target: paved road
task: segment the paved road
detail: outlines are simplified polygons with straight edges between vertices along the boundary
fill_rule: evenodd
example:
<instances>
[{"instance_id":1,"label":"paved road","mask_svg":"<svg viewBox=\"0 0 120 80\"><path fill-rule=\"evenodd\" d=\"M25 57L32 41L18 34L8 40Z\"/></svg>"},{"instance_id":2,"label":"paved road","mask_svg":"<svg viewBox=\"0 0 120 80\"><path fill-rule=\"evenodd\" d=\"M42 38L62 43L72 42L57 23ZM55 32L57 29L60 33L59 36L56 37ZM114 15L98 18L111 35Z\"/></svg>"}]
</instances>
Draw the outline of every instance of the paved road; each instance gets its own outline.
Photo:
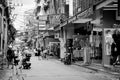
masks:
<instances>
[{"instance_id":1,"label":"paved road","mask_svg":"<svg viewBox=\"0 0 120 80\"><path fill-rule=\"evenodd\" d=\"M65 65L59 61L54 59L44 60L38 60L38 58L36 57L32 57L31 60L32 66L30 67L33 67L29 70L25 70L24 69L23 74L25 74L25 80L115 80L112 76L105 74L97 72L95 72L91 70L84 68L73 65L70 66L66 65Z\"/></svg>"}]
</instances>

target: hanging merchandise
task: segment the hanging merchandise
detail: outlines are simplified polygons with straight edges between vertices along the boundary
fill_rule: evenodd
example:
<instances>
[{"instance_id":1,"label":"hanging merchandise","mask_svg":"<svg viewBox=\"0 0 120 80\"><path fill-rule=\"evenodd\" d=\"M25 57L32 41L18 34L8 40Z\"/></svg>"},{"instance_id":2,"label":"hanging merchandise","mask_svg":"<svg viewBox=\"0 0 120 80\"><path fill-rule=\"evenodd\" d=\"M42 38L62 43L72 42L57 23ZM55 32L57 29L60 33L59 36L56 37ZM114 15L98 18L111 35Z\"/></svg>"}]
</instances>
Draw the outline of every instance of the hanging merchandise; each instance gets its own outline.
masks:
<instances>
[{"instance_id":1,"label":"hanging merchandise","mask_svg":"<svg viewBox=\"0 0 120 80\"><path fill-rule=\"evenodd\" d=\"M98 35L94 36L96 37L95 40L95 46L98 47L99 47L100 41L100 36Z\"/></svg>"},{"instance_id":2,"label":"hanging merchandise","mask_svg":"<svg viewBox=\"0 0 120 80\"><path fill-rule=\"evenodd\" d=\"M77 37L74 41L73 46L75 48L80 48L81 47L80 44L80 39L79 41Z\"/></svg>"},{"instance_id":3,"label":"hanging merchandise","mask_svg":"<svg viewBox=\"0 0 120 80\"><path fill-rule=\"evenodd\" d=\"M101 45L102 41L102 35L99 33L102 33L101 30L94 30L93 32L91 46L91 58L95 60L101 60L102 56L102 48L101 50L102 46L101 48L102 43Z\"/></svg>"},{"instance_id":4,"label":"hanging merchandise","mask_svg":"<svg viewBox=\"0 0 120 80\"><path fill-rule=\"evenodd\" d=\"M86 43L86 38L88 38L88 36L78 35L74 35L73 40L73 48L79 48L80 49L84 47Z\"/></svg>"},{"instance_id":5,"label":"hanging merchandise","mask_svg":"<svg viewBox=\"0 0 120 80\"><path fill-rule=\"evenodd\" d=\"M106 55L111 55L111 45L108 41L108 43L106 43Z\"/></svg>"},{"instance_id":6,"label":"hanging merchandise","mask_svg":"<svg viewBox=\"0 0 120 80\"><path fill-rule=\"evenodd\" d=\"M89 38L90 38L90 43L94 42L93 41L93 37L92 39L93 35L92 33Z\"/></svg>"},{"instance_id":7,"label":"hanging merchandise","mask_svg":"<svg viewBox=\"0 0 120 80\"><path fill-rule=\"evenodd\" d=\"M110 30L107 30L105 34L105 45L106 51L106 55L111 55L111 46L113 42L113 40L112 35Z\"/></svg>"}]
</instances>

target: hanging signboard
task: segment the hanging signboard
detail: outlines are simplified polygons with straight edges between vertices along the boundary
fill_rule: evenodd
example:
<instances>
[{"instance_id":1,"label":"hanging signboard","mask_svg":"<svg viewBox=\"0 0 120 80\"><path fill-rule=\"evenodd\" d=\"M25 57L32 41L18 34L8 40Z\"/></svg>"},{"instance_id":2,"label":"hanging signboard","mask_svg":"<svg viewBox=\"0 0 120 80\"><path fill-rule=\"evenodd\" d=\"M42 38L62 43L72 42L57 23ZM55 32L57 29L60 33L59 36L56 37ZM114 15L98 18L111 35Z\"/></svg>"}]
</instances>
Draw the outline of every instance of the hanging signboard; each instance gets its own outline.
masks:
<instances>
[{"instance_id":1,"label":"hanging signboard","mask_svg":"<svg viewBox=\"0 0 120 80\"><path fill-rule=\"evenodd\" d=\"M51 27L54 27L61 23L63 22L61 21L65 22L63 21L67 19L65 15L63 14L55 14L53 15L49 15L48 19L49 23L50 28Z\"/></svg>"},{"instance_id":2,"label":"hanging signboard","mask_svg":"<svg viewBox=\"0 0 120 80\"><path fill-rule=\"evenodd\" d=\"M60 15L58 14L54 15L49 15L49 19L48 17L49 22L49 26L52 27L56 26L56 25L60 24Z\"/></svg>"},{"instance_id":3,"label":"hanging signboard","mask_svg":"<svg viewBox=\"0 0 120 80\"><path fill-rule=\"evenodd\" d=\"M41 21L47 21L48 17L47 15L40 15L42 16L38 16L38 20Z\"/></svg>"},{"instance_id":4,"label":"hanging signboard","mask_svg":"<svg viewBox=\"0 0 120 80\"><path fill-rule=\"evenodd\" d=\"M57 33L55 35L55 39L59 39L60 35L61 34Z\"/></svg>"}]
</instances>

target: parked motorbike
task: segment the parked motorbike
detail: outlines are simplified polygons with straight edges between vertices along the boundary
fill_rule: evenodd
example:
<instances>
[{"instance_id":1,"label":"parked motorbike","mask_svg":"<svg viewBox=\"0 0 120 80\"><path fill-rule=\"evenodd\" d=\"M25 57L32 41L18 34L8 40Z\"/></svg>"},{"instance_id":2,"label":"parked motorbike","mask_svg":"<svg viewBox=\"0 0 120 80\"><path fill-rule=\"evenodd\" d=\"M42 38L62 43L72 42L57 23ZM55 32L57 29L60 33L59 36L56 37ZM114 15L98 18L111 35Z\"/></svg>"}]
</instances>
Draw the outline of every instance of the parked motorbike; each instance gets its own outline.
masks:
<instances>
[{"instance_id":1,"label":"parked motorbike","mask_svg":"<svg viewBox=\"0 0 120 80\"><path fill-rule=\"evenodd\" d=\"M69 65L71 64L71 54L70 53L66 53L64 60L63 59L64 64Z\"/></svg>"},{"instance_id":2,"label":"parked motorbike","mask_svg":"<svg viewBox=\"0 0 120 80\"><path fill-rule=\"evenodd\" d=\"M31 68L30 57L31 59L31 54L26 54L22 61L22 62L23 69L30 69Z\"/></svg>"}]
</instances>

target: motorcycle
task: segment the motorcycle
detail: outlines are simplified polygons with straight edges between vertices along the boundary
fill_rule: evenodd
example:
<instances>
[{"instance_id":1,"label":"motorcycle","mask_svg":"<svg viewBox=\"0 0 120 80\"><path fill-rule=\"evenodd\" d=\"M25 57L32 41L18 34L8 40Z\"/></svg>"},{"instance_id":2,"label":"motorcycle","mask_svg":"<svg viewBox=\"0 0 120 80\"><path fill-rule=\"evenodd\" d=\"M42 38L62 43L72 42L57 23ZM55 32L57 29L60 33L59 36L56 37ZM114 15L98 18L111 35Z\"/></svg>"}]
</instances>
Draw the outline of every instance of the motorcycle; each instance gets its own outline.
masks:
<instances>
[{"instance_id":1,"label":"motorcycle","mask_svg":"<svg viewBox=\"0 0 120 80\"><path fill-rule=\"evenodd\" d=\"M66 53L64 60L63 59L64 64L69 65L71 64L71 54L70 53Z\"/></svg>"},{"instance_id":2,"label":"motorcycle","mask_svg":"<svg viewBox=\"0 0 120 80\"><path fill-rule=\"evenodd\" d=\"M31 54L26 54L22 61L22 62L23 69L30 69L31 68L30 57L31 59Z\"/></svg>"}]
</instances>

